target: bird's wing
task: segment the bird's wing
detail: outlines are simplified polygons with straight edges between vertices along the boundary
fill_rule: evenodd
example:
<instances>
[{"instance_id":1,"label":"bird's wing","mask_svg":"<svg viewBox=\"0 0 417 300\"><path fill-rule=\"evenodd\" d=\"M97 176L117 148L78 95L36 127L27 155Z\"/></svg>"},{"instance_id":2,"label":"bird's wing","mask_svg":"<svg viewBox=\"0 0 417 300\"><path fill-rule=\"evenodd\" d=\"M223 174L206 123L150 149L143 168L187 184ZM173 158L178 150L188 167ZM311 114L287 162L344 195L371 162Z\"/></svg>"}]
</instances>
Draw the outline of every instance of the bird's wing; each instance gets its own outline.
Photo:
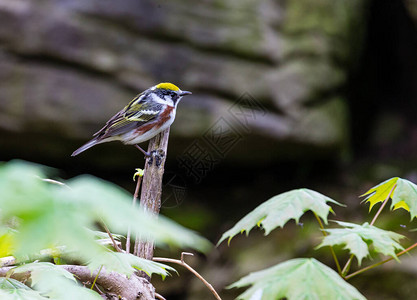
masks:
<instances>
[{"instance_id":1,"label":"bird's wing","mask_svg":"<svg viewBox=\"0 0 417 300\"><path fill-rule=\"evenodd\" d=\"M139 94L122 110L112 117L101 130L94 134L100 140L108 137L115 136L126 133L143 125L153 120L160 114L163 109L164 105L162 104L151 101L144 101L143 94Z\"/></svg>"},{"instance_id":2,"label":"bird's wing","mask_svg":"<svg viewBox=\"0 0 417 300\"><path fill-rule=\"evenodd\" d=\"M128 105L125 109L124 117L130 121L134 121L146 123L152 120L162 112L164 105L153 101L143 101L144 97L136 96Z\"/></svg>"}]
</instances>

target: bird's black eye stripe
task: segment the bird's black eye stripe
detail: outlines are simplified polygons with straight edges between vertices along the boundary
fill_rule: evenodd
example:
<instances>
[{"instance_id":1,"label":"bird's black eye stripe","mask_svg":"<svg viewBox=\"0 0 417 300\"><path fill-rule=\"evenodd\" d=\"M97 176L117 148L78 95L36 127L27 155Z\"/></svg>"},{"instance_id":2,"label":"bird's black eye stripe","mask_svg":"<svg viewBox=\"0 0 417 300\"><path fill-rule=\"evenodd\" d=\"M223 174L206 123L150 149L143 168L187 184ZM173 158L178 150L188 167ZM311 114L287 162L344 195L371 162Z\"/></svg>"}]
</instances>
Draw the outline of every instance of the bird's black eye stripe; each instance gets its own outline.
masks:
<instances>
[{"instance_id":1,"label":"bird's black eye stripe","mask_svg":"<svg viewBox=\"0 0 417 300\"><path fill-rule=\"evenodd\" d=\"M169 90L161 89L157 91L156 90L157 95L162 97L165 96L169 96L173 97L178 94L177 93L173 91Z\"/></svg>"},{"instance_id":2,"label":"bird's black eye stripe","mask_svg":"<svg viewBox=\"0 0 417 300\"><path fill-rule=\"evenodd\" d=\"M156 91L156 93L160 98L164 99L165 96L170 96L175 104L179 97L179 96L177 92L169 90L163 89L159 89L161 90Z\"/></svg>"}]
</instances>

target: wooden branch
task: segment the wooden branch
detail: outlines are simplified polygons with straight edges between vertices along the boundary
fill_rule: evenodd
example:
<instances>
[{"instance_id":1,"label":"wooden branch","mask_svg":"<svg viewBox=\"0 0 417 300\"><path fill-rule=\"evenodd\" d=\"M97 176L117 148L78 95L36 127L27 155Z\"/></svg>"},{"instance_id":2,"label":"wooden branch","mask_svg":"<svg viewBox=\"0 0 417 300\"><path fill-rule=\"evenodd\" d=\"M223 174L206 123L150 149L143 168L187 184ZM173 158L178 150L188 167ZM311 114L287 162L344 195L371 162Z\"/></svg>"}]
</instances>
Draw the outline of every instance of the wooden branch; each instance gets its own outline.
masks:
<instances>
[{"instance_id":1,"label":"wooden branch","mask_svg":"<svg viewBox=\"0 0 417 300\"><path fill-rule=\"evenodd\" d=\"M128 278L124 275L114 272L106 272L104 267L98 275L98 269L93 272L86 266L66 265L56 265L62 268L73 274L76 278L82 282L91 284L97 276L96 283L106 290L104 292L109 296L114 296L115 299L136 300L155 300L155 288L145 279L133 274ZM25 283L30 277L30 272L24 272L22 273L14 273L9 277ZM7 273L13 267L4 267L0 269L0 277L5 277Z\"/></svg>"},{"instance_id":2,"label":"wooden branch","mask_svg":"<svg viewBox=\"0 0 417 300\"><path fill-rule=\"evenodd\" d=\"M150 140L149 144L148 151L152 156L146 159L144 172L144 176L142 184L141 197L140 204L144 210L156 216L159 214L161 203L161 197L162 181L168 145L169 132L169 128L168 128ZM134 254L140 257L147 259L152 260L154 249L154 242L151 236L137 236L134 249Z\"/></svg>"}]
</instances>

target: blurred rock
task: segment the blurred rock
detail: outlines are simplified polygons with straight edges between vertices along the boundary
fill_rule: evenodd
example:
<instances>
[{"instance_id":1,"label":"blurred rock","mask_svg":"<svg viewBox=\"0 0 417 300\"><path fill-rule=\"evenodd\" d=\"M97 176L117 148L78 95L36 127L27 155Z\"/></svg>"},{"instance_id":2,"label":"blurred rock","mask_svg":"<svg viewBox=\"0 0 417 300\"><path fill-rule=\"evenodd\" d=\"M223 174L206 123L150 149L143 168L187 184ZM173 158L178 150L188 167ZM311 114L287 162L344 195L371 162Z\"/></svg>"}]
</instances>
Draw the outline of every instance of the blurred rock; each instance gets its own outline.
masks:
<instances>
[{"instance_id":1,"label":"blurred rock","mask_svg":"<svg viewBox=\"0 0 417 300\"><path fill-rule=\"evenodd\" d=\"M312 0L272 1L240 0L191 2L186 0L162 1L58 0L0 0L0 134L2 138L1 156L12 157L21 151L22 141L32 142L32 155L58 160L69 157L73 150L84 142L137 93L159 82L170 81L194 93L180 104L177 119L173 126L170 147L173 157L183 152L189 144L208 133L221 118L230 127L220 132L220 139L234 132L242 138L244 147L234 148L231 157L242 162L255 160L272 161L285 157L284 149L294 156L317 158L321 156L338 157L348 143L348 114L346 100L340 90L346 82L347 72L358 56L354 45L361 44L361 32L357 30L367 1L357 0L336 1L328 0L317 2ZM102 159L113 155L112 151L104 152L105 146L100 146ZM117 164L127 164L128 156L118 158ZM304 146L317 151L300 151Z\"/></svg>"}]
</instances>

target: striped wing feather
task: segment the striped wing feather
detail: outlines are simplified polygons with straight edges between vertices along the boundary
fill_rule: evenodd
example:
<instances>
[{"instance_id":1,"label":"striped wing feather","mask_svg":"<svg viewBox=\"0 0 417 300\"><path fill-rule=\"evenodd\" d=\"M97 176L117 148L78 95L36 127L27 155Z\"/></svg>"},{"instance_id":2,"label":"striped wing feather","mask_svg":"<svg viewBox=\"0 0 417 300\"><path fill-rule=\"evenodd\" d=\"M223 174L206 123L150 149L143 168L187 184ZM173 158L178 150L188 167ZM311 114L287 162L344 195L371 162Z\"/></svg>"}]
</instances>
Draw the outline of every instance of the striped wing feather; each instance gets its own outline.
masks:
<instances>
[{"instance_id":1,"label":"striped wing feather","mask_svg":"<svg viewBox=\"0 0 417 300\"><path fill-rule=\"evenodd\" d=\"M126 133L130 131L138 128L152 121L160 114L163 109L163 105L159 103L143 101L143 93L135 97L124 109L120 111L109 120L104 127L94 134L99 141L108 137L120 135Z\"/></svg>"}]
</instances>

